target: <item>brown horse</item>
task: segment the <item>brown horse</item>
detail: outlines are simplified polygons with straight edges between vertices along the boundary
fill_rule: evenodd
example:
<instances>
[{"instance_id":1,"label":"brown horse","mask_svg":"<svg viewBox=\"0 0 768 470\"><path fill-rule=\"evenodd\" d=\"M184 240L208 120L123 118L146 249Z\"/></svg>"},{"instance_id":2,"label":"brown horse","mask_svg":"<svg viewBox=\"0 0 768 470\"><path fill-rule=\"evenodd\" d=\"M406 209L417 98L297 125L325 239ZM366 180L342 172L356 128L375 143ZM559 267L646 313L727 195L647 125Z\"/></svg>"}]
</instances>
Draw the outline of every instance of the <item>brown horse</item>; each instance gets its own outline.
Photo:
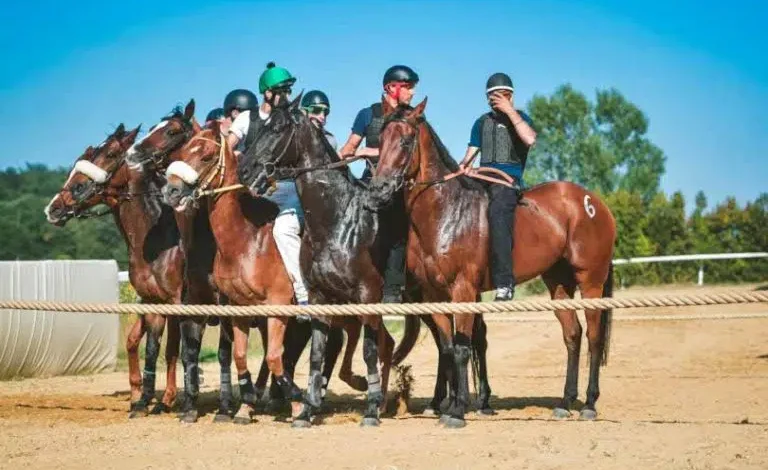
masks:
<instances>
[{"instance_id":1,"label":"brown horse","mask_svg":"<svg viewBox=\"0 0 768 470\"><path fill-rule=\"evenodd\" d=\"M216 247L208 216L207 198L198 200L198 207L189 206L183 211L175 211L176 219L181 231L182 246L185 256L185 303L201 304L210 303L214 299L213 264ZM174 161L178 161L181 147L202 129L194 117L195 102L191 99L184 109L176 108L149 131L145 137L131 147L126 156L127 163L133 168L153 173L164 180L167 167ZM186 371L197 368L200 341L204 332L205 322L196 317L185 317L181 320L182 340L182 357ZM296 363L308 340L311 332L309 323L290 321L287 330L286 349L283 356L286 370L292 376ZM223 343L231 341L231 334L220 338L219 359L221 370L221 391L220 408L214 420L220 422L228 420L226 411L231 400L231 382L230 378L231 346ZM360 322L345 322L349 340L339 376L358 390L364 390L364 378L352 374L351 362L360 333ZM197 375L186 373L185 380L183 414L182 419L187 422L195 421L198 413L195 408L199 387ZM332 333L323 374L326 388L343 343L340 328L335 328ZM256 396L261 397L265 388L269 373L265 355L255 384ZM283 398L281 391L273 379L270 394L274 404ZM258 326L262 339L262 344L267 345L266 319L259 319ZM231 321L226 317L221 319L224 328L231 332Z\"/></svg>"},{"instance_id":2,"label":"brown horse","mask_svg":"<svg viewBox=\"0 0 768 470\"><path fill-rule=\"evenodd\" d=\"M123 164L125 151L133 144L139 129L127 133L122 124L97 148L89 146L77 160L67 180L45 209L48 222L61 226L74 217L80 217L97 204L107 204L125 240L128 250L130 280L142 302L155 303L177 303L181 302L183 257L179 244L179 234L172 212L160 204L160 180L147 178L139 172L131 170ZM131 330L126 341L131 391L131 418L148 414L148 407L155 394L155 373L161 338L167 320L161 315L141 315ZM153 408L152 413L168 412L176 397L176 364L179 348L179 330L177 318L171 317L168 321L168 342L166 350L167 376L166 390L160 402ZM149 333L146 345L146 354L143 381L140 373L138 349L142 336L148 328Z\"/></svg>"},{"instance_id":3,"label":"brown horse","mask_svg":"<svg viewBox=\"0 0 768 470\"><path fill-rule=\"evenodd\" d=\"M213 271L215 284L236 305L291 304L294 296L293 288L272 235L273 221L277 214L277 206L263 198L255 199L240 191L229 191L214 196L208 203L208 216L217 247ZM220 134L218 125L214 124L213 129L207 129L197 134L182 147L178 155L180 159L169 166L167 172L167 183L163 188L163 194L167 203L178 210L184 210L201 190L214 190L238 184L234 153ZM268 336L266 356L269 367L285 397L292 402L294 414L298 411L302 397L301 392L284 369L282 354L288 318L284 317L267 319ZM247 365L247 347L251 318L236 317L232 319L234 328L234 357L243 405L256 406L256 395ZM248 407L242 406L235 419L239 423L250 423Z\"/></svg>"},{"instance_id":4,"label":"brown horse","mask_svg":"<svg viewBox=\"0 0 768 470\"><path fill-rule=\"evenodd\" d=\"M488 198L484 187L464 177L445 180L446 176L457 170L458 166L424 118L426 99L414 109L385 109L387 116L381 135L380 161L371 185L371 205L379 206L389 201L396 190L404 187L407 213L411 222L407 248L407 266L409 279L419 284L426 301L472 302L478 300L481 291L490 289L488 270L488 229L487 214ZM578 286L583 298L597 298L612 293L612 256L616 236L615 221L608 207L594 194L575 184L564 182L552 182L536 186L524 192L524 203L518 208L513 257L516 277L521 283L541 275L553 298L571 298ZM441 354L452 358L454 366L449 378L454 391L449 413L440 420L448 427L465 426L464 416L469 399L467 367L474 322L472 314L455 317L456 334L452 334L450 318L437 313L433 318L440 328ZM583 419L594 419L597 415L595 405L599 395L599 373L601 362L607 359L612 311L586 310L590 360L590 371L586 402L580 413ZM566 380L562 402L554 411L555 417L567 417L578 393L578 368L582 328L574 310L555 311L561 324L568 355Z\"/></svg>"}]
</instances>

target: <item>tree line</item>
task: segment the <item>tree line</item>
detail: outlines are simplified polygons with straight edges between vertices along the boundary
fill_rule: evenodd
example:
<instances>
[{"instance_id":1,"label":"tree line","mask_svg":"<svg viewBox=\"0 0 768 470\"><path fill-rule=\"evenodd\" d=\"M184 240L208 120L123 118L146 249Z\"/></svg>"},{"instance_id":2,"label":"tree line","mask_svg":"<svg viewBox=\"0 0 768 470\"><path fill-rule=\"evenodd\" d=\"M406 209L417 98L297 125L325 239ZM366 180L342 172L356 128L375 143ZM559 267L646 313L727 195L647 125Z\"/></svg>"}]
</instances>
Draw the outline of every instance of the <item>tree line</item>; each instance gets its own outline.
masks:
<instances>
[{"instance_id":1,"label":"tree line","mask_svg":"<svg viewBox=\"0 0 768 470\"><path fill-rule=\"evenodd\" d=\"M593 100L569 85L563 85L549 95L535 95L525 108L533 120L539 139L528 157L525 180L529 184L552 180L572 181L598 193L608 204L617 220L618 235L616 257L755 251L768 251L768 192L744 205L739 205L733 197L711 205L702 191L697 194L693 213L686 214L686 205L682 193L666 194L660 190L660 180L665 170L666 155L647 136L649 121L642 111L615 89L598 90ZM69 170L28 163L24 168L8 168L0 173L0 260L64 259L116 259L123 270L127 267L127 254L123 240L111 216L70 222L63 228L48 225L42 210L65 181ZM623 285L682 282L695 281L698 264L682 262L623 266L616 271ZM706 264L707 282L760 282L768 279L768 260L735 260L711 262Z\"/></svg>"}]
</instances>

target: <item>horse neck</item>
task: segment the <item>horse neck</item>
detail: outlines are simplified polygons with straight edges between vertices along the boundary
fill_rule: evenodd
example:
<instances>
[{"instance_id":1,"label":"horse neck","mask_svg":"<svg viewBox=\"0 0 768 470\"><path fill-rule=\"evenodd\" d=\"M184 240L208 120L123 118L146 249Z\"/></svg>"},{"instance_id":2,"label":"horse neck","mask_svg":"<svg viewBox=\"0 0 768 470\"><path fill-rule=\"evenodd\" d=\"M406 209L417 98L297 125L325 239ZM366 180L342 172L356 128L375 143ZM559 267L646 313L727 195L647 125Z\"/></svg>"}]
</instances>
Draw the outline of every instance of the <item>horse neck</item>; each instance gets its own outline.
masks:
<instances>
[{"instance_id":1,"label":"horse neck","mask_svg":"<svg viewBox=\"0 0 768 470\"><path fill-rule=\"evenodd\" d=\"M226 254L229 250L238 248L242 240L253 226L245 216L240 199L240 192L236 190L222 193L210 197L208 201L208 215L211 229L220 253ZM239 183L234 154L228 147L224 157L224 175L223 179L217 174L212 182L211 189L234 185Z\"/></svg>"},{"instance_id":2,"label":"horse neck","mask_svg":"<svg viewBox=\"0 0 768 470\"><path fill-rule=\"evenodd\" d=\"M148 234L154 225L160 221L162 213L162 207L159 198L159 182L154 174L149 172L144 173L128 169L126 165L119 170L127 172L127 183L126 188L128 192L127 199L118 201L110 207L117 225L124 238L128 249L129 261L132 268L137 268L147 264L143 255L144 245Z\"/></svg>"},{"instance_id":3,"label":"horse neck","mask_svg":"<svg viewBox=\"0 0 768 470\"><path fill-rule=\"evenodd\" d=\"M327 228L338 224L351 209L350 202L358 192L357 186L343 173L344 170L330 169L332 170L310 171L301 174L296 178L296 182L300 201L305 212L311 213L311 217L307 217L306 228L310 235L319 228L325 232ZM308 144L301 147L297 168L309 168L334 163L327 146L319 140L325 136L319 136L314 132L308 132L308 137L303 138ZM306 135L302 132L300 136Z\"/></svg>"}]
</instances>

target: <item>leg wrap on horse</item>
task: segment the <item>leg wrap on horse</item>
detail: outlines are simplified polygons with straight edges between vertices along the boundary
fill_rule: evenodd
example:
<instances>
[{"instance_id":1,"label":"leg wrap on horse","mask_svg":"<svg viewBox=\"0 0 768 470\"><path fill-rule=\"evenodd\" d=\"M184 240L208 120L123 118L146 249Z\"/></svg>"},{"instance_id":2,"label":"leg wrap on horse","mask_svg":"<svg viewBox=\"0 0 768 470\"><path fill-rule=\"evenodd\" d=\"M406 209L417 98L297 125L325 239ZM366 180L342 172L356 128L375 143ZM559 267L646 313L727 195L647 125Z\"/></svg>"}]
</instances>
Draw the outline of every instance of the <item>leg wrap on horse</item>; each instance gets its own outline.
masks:
<instances>
[{"instance_id":1,"label":"leg wrap on horse","mask_svg":"<svg viewBox=\"0 0 768 470\"><path fill-rule=\"evenodd\" d=\"M284 397L291 401L301 401L302 397L302 392L290 377L284 376L276 376L275 381L282 391Z\"/></svg>"},{"instance_id":2,"label":"leg wrap on horse","mask_svg":"<svg viewBox=\"0 0 768 470\"><path fill-rule=\"evenodd\" d=\"M329 331L329 325L317 319L312 319L312 339L310 357L310 371L308 388L305 394L305 402L313 407L318 407L322 405L323 391L323 384L322 367L326 351L327 339Z\"/></svg>"},{"instance_id":3,"label":"leg wrap on horse","mask_svg":"<svg viewBox=\"0 0 768 470\"><path fill-rule=\"evenodd\" d=\"M238 384L242 402L252 406L255 406L257 402L257 398L254 387L252 382L250 373L246 371L246 373L238 375Z\"/></svg>"},{"instance_id":4,"label":"leg wrap on horse","mask_svg":"<svg viewBox=\"0 0 768 470\"><path fill-rule=\"evenodd\" d=\"M454 358L457 375L457 385L456 408L453 410L455 417L463 418L465 412L469 403L468 369L467 368L471 353L470 349L471 345L468 337L461 333L457 333L455 337L454 354Z\"/></svg>"},{"instance_id":5,"label":"leg wrap on horse","mask_svg":"<svg viewBox=\"0 0 768 470\"><path fill-rule=\"evenodd\" d=\"M155 392L156 366L160 348L160 335L154 334L156 333L150 330L146 340L145 355L145 367L143 373L143 387L141 401L145 403L149 403L154 398Z\"/></svg>"},{"instance_id":6,"label":"leg wrap on horse","mask_svg":"<svg viewBox=\"0 0 768 470\"><path fill-rule=\"evenodd\" d=\"M367 367L368 397L368 403L372 402L378 405L382 403L384 398L382 392L381 384L378 369L377 332L371 327L367 325L364 328L363 355Z\"/></svg>"}]
</instances>

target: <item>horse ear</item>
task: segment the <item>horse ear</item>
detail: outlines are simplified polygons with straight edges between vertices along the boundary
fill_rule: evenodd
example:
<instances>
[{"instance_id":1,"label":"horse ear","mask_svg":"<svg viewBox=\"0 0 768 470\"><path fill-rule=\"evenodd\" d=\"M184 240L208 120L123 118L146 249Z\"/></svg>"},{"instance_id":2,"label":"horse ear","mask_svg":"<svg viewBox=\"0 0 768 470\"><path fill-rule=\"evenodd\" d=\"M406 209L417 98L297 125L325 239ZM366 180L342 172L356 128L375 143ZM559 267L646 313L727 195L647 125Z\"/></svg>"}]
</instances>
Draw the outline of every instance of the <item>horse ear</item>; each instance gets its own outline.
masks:
<instances>
[{"instance_id":1,"label":"horse ear","mask_svg":"<svg viewBox=\"0 0 768 470\"><path fill-rule=\"evenodd\" d=\"M414 109L410 114L411 117L418 118L423 116L424 115L424 111L426 107L428 99L426 96L423 101L417 105Z\"/></svg>"},{"instance_id":2,"label":"horse ear","mask_svg":"<svg viewBox=\"0 0 768 470\"><path fill-rule=\"evenodd\" d=\"M125 127L123 123L120 123L118 127L115 130L112 135L116 138L121 139L125 133Z\"/></svg>"},{"instance_id":3,"label":"horse ear","mask_svg":"<svg viewBox=\"0 0 768 470\"><path fill-rule=\"evenodd\" d=\"M126 147L132 146L134 142L139 132L140 132L141 124L140 124L121 139L121 146Z\"/></svg>"},{"instance_id":4,"label":"horse ear","mask_svg":"<svg viewBox=\"0 0 768 470\"><path fill-rule=\"evenodd\" d=\"M298 95L291 103L289 107L292 110L297 110L300 105L303 95L304 91L302 90Z\"/></svg>"},{"instance_id":5,"label":"horse ear","mask_svg":"<svg viewBox=\"0 0 768 470\"><path fill-rule=\"evenodd\" d=\"M382 108L382 112L383 116L386 116L393 113L395 110L384 97L383 94L381 100Z\"/></svg>"},{"instance_id":6,"label":"horse ear","mask_svg":"<svg viewBox=\"0 0 768 470\"><path fill-rule=\"evenodd\" d=\"M202 131L202 128L194 116L190 119L194 133L198 133Z\"/></svg>"},{"instance_id":7,"label":"horse ear","mask_svg":"<svg viewBox=\"0 0 768 470\"><path fill-rule=\"evenodd\" d=\"M184 116L186 120L190 120L194 115L195 109L195 103L194 99L190 99L190 100L186 106L184 112Z\"/></svg>"}]
</instances>

